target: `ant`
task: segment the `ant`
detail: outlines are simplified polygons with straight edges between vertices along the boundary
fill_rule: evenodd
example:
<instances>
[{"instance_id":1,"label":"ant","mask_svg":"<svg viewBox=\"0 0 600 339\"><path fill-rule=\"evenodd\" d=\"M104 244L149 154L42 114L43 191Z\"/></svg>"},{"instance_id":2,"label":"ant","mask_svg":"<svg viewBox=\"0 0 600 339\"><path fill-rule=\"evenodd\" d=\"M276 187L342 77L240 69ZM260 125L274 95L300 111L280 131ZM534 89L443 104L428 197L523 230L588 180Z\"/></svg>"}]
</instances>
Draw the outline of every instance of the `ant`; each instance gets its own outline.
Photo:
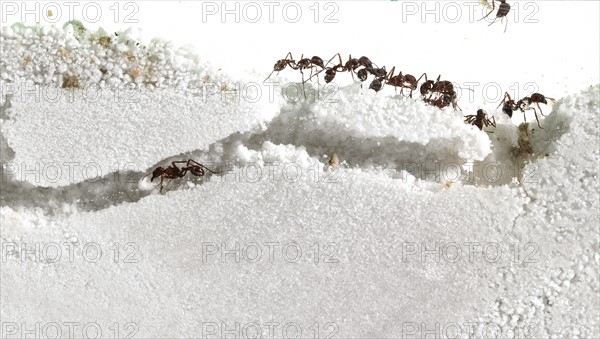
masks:
<instances>
[{"instance_id":1,"label":"ant","mask_svg":"<svg viewBox=\"0 0 600 339\"><path fill-rule=\"evenodd\" d=\"M395 76L393 75L395 71L395 67L393 67L387 79L387 83L395 87L395 90L397 87L401 87L401 94L403 94L403 89L410 89L409 97L412 98L412 93L417 87L418 82L424 77L427 83L427 76L424 72L418 79L413 76L409 74L403 75L402 72Z\"/></svg>"},{"instance_id":2,"label":"ant","mask_svg":"<svg viewBox=\"0 0 600 339\"><path fill-rule=\"evenodd\" d=\"M426 102L441 109L446 107L451 104L454 109L458 109L462 111L456 102L457 95L452 82L445 80L440 80L441 76L440 74L435 82L431 80L427 80L420 86L420 91L423 96L428 95L428 97L422 99ZM435 99L431 99L432 93L439 93L439 97Z\"/></svg>"},{"instance_id":3,"label":"ant","mask_svg":"<svg viewBox=\"0 0 600 339\"><path fill-rule=\"evenodd\" d=\"M179 161L173 161L166 169L160 166L155 169L152 173L152 177L150 181L152 182L155 178L160 177L160 182L158 186L160 187L160 191L162 194L163 186L163 182L165 178L170 180L179 178L183 178L188 171L197 176L204 176L204 169L205 169L214 174L217 174L221 172L215 172L209 169L205 166L191 159L187 161L183 160ZM179 168L176 164L186 164L186 167Z\"/></svg>"},{"instance_id":4,"label":"ant","mask_svg":"<svg viewBox=\"0 0 600 339\"><path fill-rule=\"evenodd\" d=\"M477 127L481 130L483 129L483 126L487 127L491 125L491 126L496 127L496 124L495 119L492 115L492 120L488 119L486 113L483 109L479 109L476 115L469 115L465 116L465 123L471 124Z\"/></svg>"},{"instance_id":5,"label":"ant","mask_svg":"<svg viewBox=\"0 0 600 339\"><path fill-rule=\"evenodd\" d=\"M302 75L302 80L304 84L304 78L303 69L310 69L311 71L311 77L308 79L312 78L312 69L316 67L317 66L321 67L322 71L325 67L321 58L317 56L314 56L310 59L306 58L305 59L303 54L300 60L296 63L297 67L296 69L300 70L300 71Z\"/></svg>"},{"instance_id":6,"label":"ant","mask_svg":"<svg viewBox=\"0 0 600 339\"><path fill-rule=\"evenodd\" d=\"M321 67L321 72L325 67L324 63L323 65L323 61L319 56L314 56L310 59L306 58L302 55L300 60L296 63L297 68L294 68L300 70L302 77L302 85L304 96L306 99L305 85L305 81L304 76L303 69L310 69L311 73L309 79L313 78L313 69L317 67L317 66Z\"/></svg>"},{"instance_id":7,"label":"ant","mask_svg":"<svg viewBox=\"0 0 600 339\"><path fill-rule=\"evenodd\" d=\"M525 114L525 110L533 109L539 128L542 129L540 125L538 117L535 108L530 106L533 103L535 103L540 111L541 116L545 116L543 113L539 103L543 103L547 105L548 104L547 100L551 100L553 102L557 101L555 99L547 97L539 93L534 93L529 97L525 97L517 102L515 106L515 110L518 109Z\"/></svg>"},{"instance_id":8,"label":"ant","mask_svg":"<svg viewBox=\"0 0 600 339\"><path fill-rule=\"evenodd\" d=\"M441 95L434 99L428 98L423 98L424 101L429 104L440 109L444 109L444 108L449 106L450 105L456 110L457 108L462 111L462 110L458 105L456 101L456 95L442 94Z\"/></svg>"},{"instance_id":9,"label":"ant","mask_svg":"<svg viewBox=\"0 0 600 339\"><path fill-rule=\"evenodd\" d=\"M297 64L294 60L291 54L291 52L288 52L288 53L284 59L281 59L277 61L274 65L273 70L271 73L264 81L268 80L274 72L279 72L286 68L288 66L293 69L298 69L299 66Z\"/></svg>"},{"instance_id":10,"label":"ant","mask_svg":"<svg viewBox=\"0 0 600 339\"><path fill-rule=\"evenodd\" d=\"M499 17L501 22L506 17L510 10L510 5L506 3L506 0L498 0L500 3L500 5L496 14L496 18L487 26L489 26L496 22L496 21ZM489 13L479 20L479 21L484 19L488 17L495 9L495 2L496 0L492 0L492 7ZM508 24L508 20L507 18L504 32L506 32L507 24Z\"/></svg>"},{"instance_id":11,"label":"ant","mask_svg":"<svg viewBox=\"0 0 600 339\"><path fill-rule=\"evenodd\" d=\"M334 59L337 54L339 60L338 64L332 67L327 67L325 70L325 76L324 78L326 83L330 83L335 77L338 72L343 72L347 70L347 68L343 65L342 64L341 56L338 52L329 60L327 64L328 64Z\"/></svg>"},{"instance_id":12,"label":"ant","mask_svg":"<svg viewBox=\"0 0 600 339\"><path fill-rule=\"evenodd\" d=\"M452 95L456 95L452 82L444 80L440 81L441 76L440 74L435 81L431 80L427 80L427 77L425 77L426 81L421 85L420 90L421 95L426 96L424 95L429 95L429 98L435 92L442 94Z\"/></svg>"},{"instance_id":13,"label":"ant","mask_svg":"<svg viewBox=\"0 0 600 339\"><path fill-rule=\"evenodd\" d=\"M547 99L553 102L557 101L555 99L547 97L539 93L534 93L529 97L525 97L517 102L515 102L506 91L502 101L498 107L502 106L502 111L506 114L511 118L514 111L519 110L524 113L524 120L526 121L525 111L533 109L538 126L541 129L543 129L540 124L537 112L534 107L529 106L533 103L535 103L540 111L541 116L545 116L539 104L540 103L548 104Z\"/></svg>"},{"instance_id":14,"label":"ant","mask_svg":"<svg viewBox=\"0 0 600 339\"><path fill-rule=\"evenodd\" d=\"M271 73L264 81L268 80L274 72L278 72L284 69L288 66L295 70L300 70L302 77L302 84L304 96L306 99L306 94L304 86L305 83L303 70L307 69L311 69L311 75L309 79L313 77L312 73L314 68L318 66L324 69L325 67L321 58L317 56L313 56L312 58L304 58L303 54L300 59L297 63L293 58L291 52L289 52L284 59L281 59L276 62Z\"/></svg>"}]
</instances>

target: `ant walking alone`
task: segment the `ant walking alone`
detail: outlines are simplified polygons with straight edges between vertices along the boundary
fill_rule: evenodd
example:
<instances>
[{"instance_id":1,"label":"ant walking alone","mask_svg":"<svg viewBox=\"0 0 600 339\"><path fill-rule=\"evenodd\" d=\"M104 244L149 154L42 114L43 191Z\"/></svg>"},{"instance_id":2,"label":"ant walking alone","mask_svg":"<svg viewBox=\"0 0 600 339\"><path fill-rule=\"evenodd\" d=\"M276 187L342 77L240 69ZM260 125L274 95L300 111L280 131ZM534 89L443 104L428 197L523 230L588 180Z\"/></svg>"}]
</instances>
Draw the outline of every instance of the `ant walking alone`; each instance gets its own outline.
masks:
<instances>
[{"instance_id":1,"label":"ant walking alone","mask_svg":"<svg viewBox=\"0 0 600 339\"><path fill-rule=\"evenodd\" d=\"M162 194L163 186L163 182L165 178L171 180L184 177L188 171L194 175L200 177L205 175L205 169L211 173L218 174L222 172L213 171L201 164L191 159L188 160L174 161L166 169L160 166L155 169L152 173L151 182L156 178L160 177L160 183L157 185L160 187L160 191ZM179 168L177 164L186 164L186 167ZM144 178L148 176L147 174Z\"/></svg>"},{"instance_id":2,"label":"ant walking alone","mask_svg":"<svg viewBox=\"0 0 600 339\"><path fill-rule=\"evenodd\" d=\"M496 18L487 26L489 26L496 22L499 18L501 22L506 17L510 10L510 5L506 3L506 0L492 0L491 10L484 17L478 20L480 21L488 17L495 9L495 1L499 1L500 5L496 14ZM508 22L508 18L507 18L504 32L506 32L506 30ZM487 2L485 3L489 6Z\"/></svg>"}]
</instances>

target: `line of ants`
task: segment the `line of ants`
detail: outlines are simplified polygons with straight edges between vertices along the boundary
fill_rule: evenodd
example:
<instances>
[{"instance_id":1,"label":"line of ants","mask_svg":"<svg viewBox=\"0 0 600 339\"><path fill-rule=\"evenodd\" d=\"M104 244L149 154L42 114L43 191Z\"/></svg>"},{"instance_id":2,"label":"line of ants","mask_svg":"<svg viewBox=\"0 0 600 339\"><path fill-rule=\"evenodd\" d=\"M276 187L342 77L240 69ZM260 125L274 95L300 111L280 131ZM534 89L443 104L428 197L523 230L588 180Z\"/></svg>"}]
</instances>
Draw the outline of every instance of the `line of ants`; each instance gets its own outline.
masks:
<instances>
[{"instance_id":1,"label":"line of ants","mask_svg":"<svg viewBox=\"0 0 600 339\"><path fill-rule=\"evenodd\" d=\"M424 101L429 104L442 109L451 105L454 109L459 108L456 101L457 95L452 82L445 80L440 80L441 75L435 80L428 80L426 72L418 78L410 74L395 73L395 66L388 73L385 66L380 67L375 64L367 57L354 58L350 55L347 62L343 63L340 53L336 53L326 64L321 57L315 56L306 59L302 54L300 61L295 61L292 55L289 51L284 59L279 60L273 65L273 70L265 80L269 79L274 72L279 72L288 67L294 70L299 70L302 76L302 83L304 95L306 97L304 87L305 83L325 71L324 79L327 84L333 81L338 73L349 72L354 80L355 75L362 82L366 81L370 74L374 76L369 88L378 92L386 85L394 86L395 90L400 89L402 96L404 89L409 90L409 98L413 93L418 87ZM337 65L329 66L337 55L338 61ZM304 70L310 70L310 76L305 80ZM419 88L418 84L423 78L424 81Z\"/></svg>"},{"instance_id":2,"label":"line of ants","mask_svg":"<svg viewBox=\"0 0 600 339\"><path fill-rule=\"evenodd\" d=\"M336 53L326 64L321 57L304 58L304 54L297 63L293 58L292 53L288 52L284 59L277 60L271 73L265 80L269 79L274 72L278 72L288 67L301 72L303 85L314 77L318 77L320 73L325 72L324 80L327 84L333 81L338 73L349 72L353 78L355 74L361 82L366 81L369 75L375 76L368 88L378 92L386 85L394 86L395 90L399 87L402 96L404 89L409 90L409 98L418 87L423 100L428 104L442 109L451 105L455 109L461 110L457 103L457 95L452 82L445 80L441 80L439 75L436 80L428 80L426 72L418 78L410 74L399 73L395 75L395 66L387 73L385 66L379 67L367 57L354 58L350 55L347 62L343 63L340 53ZM548 104L548 100L555 102L555 99L547 97L539 93L534 93L515 102L506 91L498 108L502 105L502 111L511 118L514 111L520 110L524 115L526 121L525 111L533 109L539 128L541 127L536 109L530 105L536 104L541 114L545 116L541 110L540 103ZM465 122L475 125L481 129L485 126L496 126L495 122L486 118L486 114L481 110L475 115L466 115ZM308 79L304 79L304 70L310 70L310 75ZM339 62L335 65L328 66L337 57ZM424 77L424 82L419 86L418 84Z\"/></svg>"}]
</instances>

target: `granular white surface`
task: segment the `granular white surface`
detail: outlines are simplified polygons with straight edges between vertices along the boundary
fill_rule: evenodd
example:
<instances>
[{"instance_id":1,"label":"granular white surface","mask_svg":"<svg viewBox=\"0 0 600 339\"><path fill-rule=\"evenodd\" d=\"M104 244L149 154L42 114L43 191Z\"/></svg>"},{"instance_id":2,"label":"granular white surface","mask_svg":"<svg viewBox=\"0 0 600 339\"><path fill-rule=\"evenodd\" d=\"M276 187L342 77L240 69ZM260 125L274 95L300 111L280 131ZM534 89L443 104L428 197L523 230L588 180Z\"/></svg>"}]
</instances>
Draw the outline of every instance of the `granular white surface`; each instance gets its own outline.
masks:
<instances>
[{"instance_id":1,"label":"granular white surface","mask_svg":"<svg viewBox=\"0 0 600 339\"><path fill-rule=\"evenodd\" d=\"M42 324L76 322L81 326L96 322L105 337L113 335L112 325L139 338L222 337L230 329L239 337L253 337L259 327L263 337L293 337L299 329L303 338L332 335L339 338L442 336L520 338L600 338L599 150L598 137L599 85L560 99L538 129L535 123L519 130L497 111L498 128L485 133L463 123L461 115L450 110L440 111L413 100L399 101L391 92L375 94L354 85L339 89L338 103L281 103L228 105L217 99L205 103L188 99L169 85L145 93L137 104L31 103L13 98L2 112L2 162L9 162L2 172L12 192L2 193L1 222L2 259L0 316L4 323ZM168 161L200 157L228 163L227 173L168 185L162 195L145 179L131 186L110 182L104 188L81 182L83 176L51 182L46 176L38 182L9 166L17 163L31 168L36 163L94 161L108 168L114 162L136 162L136 179ZM502 173L503 182L495 182L480 173L473 179L449 183L444 169L434 178L403 166L403 162L436 162L464 167L474 160L479 166L491 161L517 167L516 174ZM8 69L23 56L13 49L2 56L1 73L17 81L38 79L35 71ZM78 192L96 192L99 203L80 211ZM339 170L322 170L333 152L340 156ZM49 215L45 196L63 204ZM23 37L3 30L2 40L28 41ZM113 194L135 194L129 202L113 200ZM16 195L36 201L35 207L19 203ZM20 252L21 248L34 248L38 243L41 250ZM89 48L74 49L84 56ZM103 254L96 260L98 247Z\"/></svg>"}]
</instances>

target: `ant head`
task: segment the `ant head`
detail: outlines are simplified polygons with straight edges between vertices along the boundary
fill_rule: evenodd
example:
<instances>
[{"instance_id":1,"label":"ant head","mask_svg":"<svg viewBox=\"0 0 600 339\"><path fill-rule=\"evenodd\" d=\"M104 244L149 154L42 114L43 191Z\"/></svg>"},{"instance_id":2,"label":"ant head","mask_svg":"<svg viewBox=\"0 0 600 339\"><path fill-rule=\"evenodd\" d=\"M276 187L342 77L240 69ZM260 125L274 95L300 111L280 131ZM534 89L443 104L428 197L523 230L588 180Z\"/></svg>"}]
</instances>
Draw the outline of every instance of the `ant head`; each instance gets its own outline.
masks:
<instances>
[{"instance_id":1,"label":"ant head","mask_svg":"<svg viewBox=\"0 0 600 339\"><path fill-rule=\"evenodd\" d=\"M374 79L370 85L369 88L372 89L377 92L381 90L382 86L382 84L380 80L378 79Z\"/></svg>"},{"instance_id":2,"label":"ant head","mask_svg":"<svg viewBox=\"0 0 600 339\"><path fill-rule=\"evenodd\" d=\"M478 116L485 115L486 115L485 111L482 109L478 109L477 114Z\"/></svg>"},{"instance_id":3,"label":"ant head","mask_svg":"<svg viewBox=\"0 0 600 339\"><path fill-rule=\"evenodd\" d=\"M360 69L357 73L359 80L364 81L367 79L368 75L367 70L363 68L364 69Z\"/></svg>"},{"instance_id":4,"label":"ant head","mask_svg":"<svg viewBox=\"0 0 600 339\"><path fill-rule=\"evenodd\" d=\"M336 70L332 68L328 68L326 71L325 77L324 78L326 83L330 83L335 78L336 74Z\"/></svg>"}]
</instances>

